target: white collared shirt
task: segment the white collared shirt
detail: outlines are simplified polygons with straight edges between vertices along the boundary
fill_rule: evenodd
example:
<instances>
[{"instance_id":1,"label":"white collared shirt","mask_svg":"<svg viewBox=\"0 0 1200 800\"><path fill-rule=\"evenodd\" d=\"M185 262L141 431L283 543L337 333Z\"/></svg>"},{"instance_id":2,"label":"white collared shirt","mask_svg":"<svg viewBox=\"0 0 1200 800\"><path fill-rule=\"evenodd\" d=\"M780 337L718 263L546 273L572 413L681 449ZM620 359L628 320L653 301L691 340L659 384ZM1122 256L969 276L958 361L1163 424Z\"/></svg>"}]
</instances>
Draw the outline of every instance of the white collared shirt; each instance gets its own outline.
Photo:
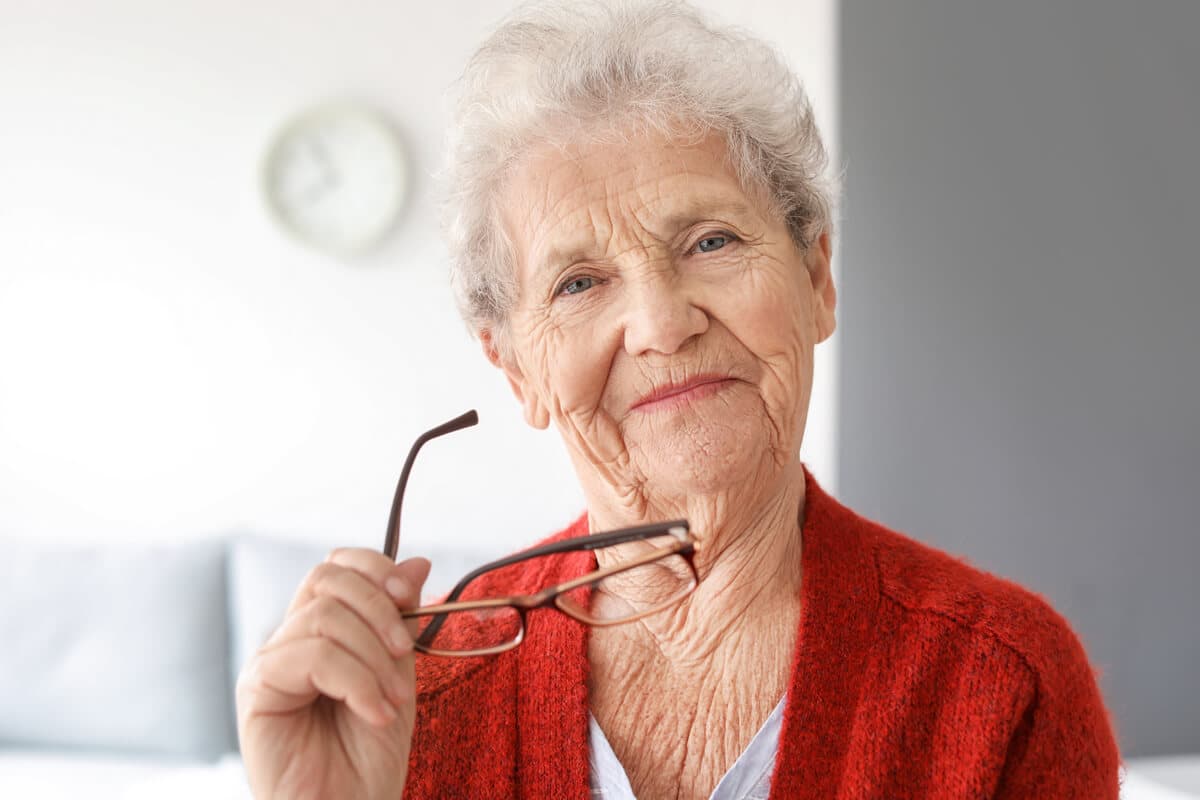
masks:
<instances>
[{"instance_id":1,"label":"white collared shirt","mask_svg":"<svg viewBox=\"0 0 1200 800\"><path fill-rule=\"evenodd\" d=\"M777 752L786 696L777 705L744 751L718 783L709 800L767 800ZM595 800L636 800L627 775L595 718L589 712L589 752L591 797Z\"/></svg>"}]
</instances>

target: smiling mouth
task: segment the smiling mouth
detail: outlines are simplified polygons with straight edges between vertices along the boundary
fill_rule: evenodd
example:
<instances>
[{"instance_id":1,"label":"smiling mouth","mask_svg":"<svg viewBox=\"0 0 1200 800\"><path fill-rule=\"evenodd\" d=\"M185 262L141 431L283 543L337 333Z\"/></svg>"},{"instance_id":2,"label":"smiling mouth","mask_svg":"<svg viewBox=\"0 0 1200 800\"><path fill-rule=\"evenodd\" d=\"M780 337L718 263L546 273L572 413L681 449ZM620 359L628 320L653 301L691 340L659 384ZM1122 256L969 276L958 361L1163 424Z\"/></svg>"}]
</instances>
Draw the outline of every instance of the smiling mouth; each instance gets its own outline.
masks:
<instances>
[{"instance_id":1,"label":"smiling mouth","mask_svg":"<svg viewBox=\"0 0 1200 800\"><path fill-rule=\"evenodd\" d=\"M734 379L723 376L697 377L681 384L661 387L642 398L631 409L645 412L675 409L685 406L693 402L715 395L733 383Z\"/></svg>"}]
</instances>

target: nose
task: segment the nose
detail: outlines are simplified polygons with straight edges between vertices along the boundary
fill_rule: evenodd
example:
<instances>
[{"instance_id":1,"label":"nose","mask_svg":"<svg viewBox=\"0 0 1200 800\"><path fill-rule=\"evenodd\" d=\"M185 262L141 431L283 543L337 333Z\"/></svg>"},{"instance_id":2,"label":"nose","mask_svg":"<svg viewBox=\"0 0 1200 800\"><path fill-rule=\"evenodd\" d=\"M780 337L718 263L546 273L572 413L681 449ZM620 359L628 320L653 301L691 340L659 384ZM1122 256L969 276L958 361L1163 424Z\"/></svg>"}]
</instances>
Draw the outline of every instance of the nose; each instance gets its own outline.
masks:
<instances>
[{"instance_id":1,"label":"nose","mask_svg":"<svg viewBox=\"0 0 1200 800\"><path fill-rule=\"evenodd\" d=\"M630 289L625 313L624 338L625 350L632 355L641 355L651 351L669 355L675 352L693 337L705 332L710 324L706 311L695 303L683 281L670 271L664 271L638 282Z\"/></svg>"}]
</instances>

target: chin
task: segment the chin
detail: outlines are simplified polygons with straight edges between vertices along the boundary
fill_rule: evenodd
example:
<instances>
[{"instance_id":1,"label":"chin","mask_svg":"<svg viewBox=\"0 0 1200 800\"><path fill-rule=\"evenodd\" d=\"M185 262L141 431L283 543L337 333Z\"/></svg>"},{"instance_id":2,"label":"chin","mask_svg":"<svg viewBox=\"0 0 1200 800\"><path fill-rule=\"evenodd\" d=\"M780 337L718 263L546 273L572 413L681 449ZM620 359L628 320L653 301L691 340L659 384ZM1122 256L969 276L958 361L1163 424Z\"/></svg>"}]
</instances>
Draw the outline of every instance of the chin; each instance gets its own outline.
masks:
<instances>
[{"instance_id":1,"label":"chin","mask_svg":"<svg viewBox=\"0 0 1200 800\"><path fill-rule=\"evenodd\" d=\"M775 463L767 433L761 425L744 424L751 421L743 418L740 424L732 424L727 420L706 424L690 424L659 433L639 448L644 457L643 464L650 484L665 493L685 496L751 489L765 478L764 467Z\"/></svg>"}]
</instances>

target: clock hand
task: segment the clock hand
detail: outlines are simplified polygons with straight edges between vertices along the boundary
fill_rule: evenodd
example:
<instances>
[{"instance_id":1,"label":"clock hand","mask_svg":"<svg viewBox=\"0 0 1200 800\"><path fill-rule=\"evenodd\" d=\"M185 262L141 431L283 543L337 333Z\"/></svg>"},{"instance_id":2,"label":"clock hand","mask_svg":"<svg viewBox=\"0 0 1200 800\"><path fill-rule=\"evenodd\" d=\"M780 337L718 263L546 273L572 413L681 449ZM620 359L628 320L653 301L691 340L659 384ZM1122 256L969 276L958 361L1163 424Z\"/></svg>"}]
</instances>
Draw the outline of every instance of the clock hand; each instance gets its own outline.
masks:
<instances>
[{"instance_id":1,"label":"clock hand","mask_svg":"<svg viewBox=\"0 0 1200 800\"><path fill-rule=\"evenodd\" d=\"M314 137L305 141L312 161L317 165L319 180L309 185L298 199L305 204L310 204L340 184L339 176L324 144L319 138Z\"/></svg>"}]
</instances>

